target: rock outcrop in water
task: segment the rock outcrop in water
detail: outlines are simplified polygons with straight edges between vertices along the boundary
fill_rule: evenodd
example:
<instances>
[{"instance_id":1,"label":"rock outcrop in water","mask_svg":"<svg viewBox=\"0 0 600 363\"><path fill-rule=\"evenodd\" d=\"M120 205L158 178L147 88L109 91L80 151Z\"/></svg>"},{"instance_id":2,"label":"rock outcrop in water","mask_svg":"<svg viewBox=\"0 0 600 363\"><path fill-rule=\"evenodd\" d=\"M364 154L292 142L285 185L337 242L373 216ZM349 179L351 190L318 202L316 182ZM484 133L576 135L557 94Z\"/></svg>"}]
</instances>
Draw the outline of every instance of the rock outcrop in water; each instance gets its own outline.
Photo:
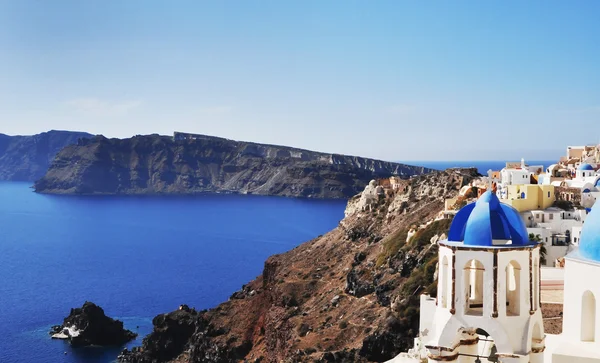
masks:
<instances>
[{"instance_id":1,"label":"rock outcrop in water","mask_svg":"<svg viewBox=\"0 0 600 363\"><path fill-rule=\"evenodd\" d=\"M325 235L303 244L288 252L270 257L265 263L262 275L233 294L229 300L210 310L200 311L183 307L176 311L158 316L153 320L154 331L143 340L142 346L122 353L119 358L121 363L194 362L378 362L387 360L412 346L419 325L419 295L423 293L436 294L437 245L433 243L447 232L451 220L444 219L431 222L443 208L445 199L456 196L460 188L479 176L475 169L437 172L411 179L393 189L386 188L381 194L373 184L349 201L346 216L337 228ZM409 240L408 233L413 227L415 232Z\"/></svg>"},{"instance_id":2,"label":"rock outcrop in water","mask_svg":"<svg viewBox=\"0 0 600 363\"><path fill-rule=\"evenodd\" d=\"M197 136L193 139L175 139L167 136L149 135L123 139L109 139L99 136L84 142L64 148L57 156L45 176L35 183L35 191L45 193L88 194L139 194L160 193L187 194L213 192L222 193L235 193L322 198L348 198L361 191L372 179L397 175L407 178L429 172L431 169L358 157L321 153L287 147L242 142L207 136Z\"/></svg>"},{"instance_id":3,"label":"rock outcrop in water","mask_svg":"<svg viewBox=\"0 0 600 363\"><path fill-rule=\"evenodd\" d=\"M67 339L72 346L87 346L91 345L106 346L117 346L122 345L134 339L137 334L125 329L122 322L106 316L102 308L90 302L85 302L81 308L72 308L69 316L64 319L63 324L52 327L50 334L54 339Z\"/></svg>"},{"instance_id":4,"label":"rock outcrop in water","mask_svg":"<svg viewBox=\"0 0 600 363\"><path fill-rule=\"evenodd\" d=\"M76 144L80 138L89 138L93 135L81 132L58 131L51 131L29 136L11 136L0 133L0 180L17 181L34 181L42 177L46 172L52 161L58 152L67 145Z\"/></svg>"}]
</instances>

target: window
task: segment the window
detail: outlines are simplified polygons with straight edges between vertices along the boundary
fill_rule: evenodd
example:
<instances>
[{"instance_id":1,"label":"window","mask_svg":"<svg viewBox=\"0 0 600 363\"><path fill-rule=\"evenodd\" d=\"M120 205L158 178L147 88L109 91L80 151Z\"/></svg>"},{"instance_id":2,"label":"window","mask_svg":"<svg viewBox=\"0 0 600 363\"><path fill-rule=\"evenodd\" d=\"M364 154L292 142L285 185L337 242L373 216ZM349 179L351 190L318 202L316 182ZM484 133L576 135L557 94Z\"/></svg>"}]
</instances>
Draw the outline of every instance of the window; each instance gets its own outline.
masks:
<instances>
[{"instance_id":1,"label":"window","mask_svg":"<svg viewBox=\"0 0 600 363\"><path fill-rule=\"evenodd\" d=\"M581 320L581 341L595 341L595 335L596 301L593 293L588 290L583 295L582 299Z\"/></svg>"},{"instance_id":2,"label":"window","mask_svg":"<svg viewBox=\"0 0 600 363\"><path fill-rule=\"evenodd\" d=\"M549 219L552 220L553 220L553 214L549 214Z\"/></svg>"},{"instance_id":3,"label":"window","mask_svg":"<svg viewBox=\"0 0 600 363\"><path fill-rule=\"evenodd\" d=\"M548 192L548 198L552 197L551 196L551 194L549 190Z\"/></svg>"}]
</instances>

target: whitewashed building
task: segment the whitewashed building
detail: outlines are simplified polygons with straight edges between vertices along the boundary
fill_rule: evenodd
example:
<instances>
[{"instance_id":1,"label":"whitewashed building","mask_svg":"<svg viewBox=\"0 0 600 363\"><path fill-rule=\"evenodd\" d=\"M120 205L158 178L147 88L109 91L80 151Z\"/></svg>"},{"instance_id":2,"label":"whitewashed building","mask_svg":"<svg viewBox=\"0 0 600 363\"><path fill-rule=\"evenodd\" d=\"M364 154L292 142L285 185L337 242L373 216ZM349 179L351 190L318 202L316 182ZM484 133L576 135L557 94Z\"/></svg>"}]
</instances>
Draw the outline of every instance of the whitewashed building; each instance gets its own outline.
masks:
<instances>
[{"instance_id":1,"label":"whitewashed building","mask_svg":"<svg viewBox=\"0 0 600 363\"><path fill-rule=\"evenodd\" d=\"M540 305L540 281L539 244L529 241L526 228L517 210L499 201L495 194L486 191L477 202L466 206L457 213L450 228L448 239L439 243L438 299L423 299L421 307L421 344L426 349L429 362L481 362L500 360L507 363L539 363L543 362L544 334Z\"/></svg>"},{"instance_id":2,"label":"whitewashed building","mask_svg":"<svg viewBox=\"0 0 600 363\"><path fill-rule=\"evenodd\" d=\"M579 249L569 254L566 258L564 284L563 331L557 338L555 346L549 347L553 363L600 363L600 284L597 278L600 274L600 201L593 208L584 225L579 245Z\"/></svg>"},{"instance_id":3,"label":"whitewashed building","mask_svg":"<svg viewBox=\"0 0 600 363\"><path fill-rule=\"evenodd\" d=\"M527 228L527 233L535 235L539 235L546 248L546 262L543 266L554 266L557 259L562 258L575 249L581 236L581 229L588 213L587 209L582 209L571 211L566 211L559 208L552 207L544 210L537 210L522 212L521 215Z\"/></svg>"},{"instance_id":4,"label":"whitewashed building","mask_svg":"<svg viewBox=\"0 0 600 363\"><path fill-rule=\"evenodd\" d=\"M585 163L579 165L575 171L575 175L572 179L564 180L565 184L570 187L585 189L586 188L590 189L594 187L600 180L600 175L596 172L594 167L590 164Z\"/></svg>"},{"instance_id":5,"label":"whitewashed building","mask_svg":"<svg viewBox=\"0 0 600 363\"><path fill-rule=\"evenodd\" d=\"M500 182L501 186L515 185L526 184L531 184L531 177L536 173L527 166L522 158L520 167L511 167L503 168L500 172ZM534 167L534 169L538 167Z\"/></svg>"},{"instance_id":6,"label":"whitewashed building","mask_svg":"<svg viewBox=\"0 0 600 363\"><path fill-rule=\"evenodd\" d=\"M540 293L539 246L526 240L524 224L508 206L502 206L494 196L486 192L478 202L468 205L459 211L451 226L448 240L439 242L439 257L438 294L437 299L421 296L420 336L415 340L415 348L408 353L403 353L391 361L395 363L439 362L473 363L477 362L524 363L600 363L600 284L597 278L600 274L600 201L593 207L584 224L578 249L567 255L564 276L563 331L558 335L544 334L540 307Z\"/></svg>"}]
</instances>

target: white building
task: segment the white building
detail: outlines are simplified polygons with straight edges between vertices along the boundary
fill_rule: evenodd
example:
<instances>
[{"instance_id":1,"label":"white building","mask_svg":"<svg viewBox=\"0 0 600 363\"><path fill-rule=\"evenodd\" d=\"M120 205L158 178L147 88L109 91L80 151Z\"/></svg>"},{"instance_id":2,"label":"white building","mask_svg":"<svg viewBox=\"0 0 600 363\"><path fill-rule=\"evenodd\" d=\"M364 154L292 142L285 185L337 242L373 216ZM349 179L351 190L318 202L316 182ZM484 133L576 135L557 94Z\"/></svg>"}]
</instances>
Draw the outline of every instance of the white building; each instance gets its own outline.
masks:
<instances>
[{"instance_id":1,"label":"white building","mask_svg":"<svg viewBox=\"0 0 600 363\"><path fill-rule=\"evenodd\" d=\"M501 186L515 185L526 184L531 184L531 178L535 173L535 171L526 166L523 158L520 167L508 167L504 168L500 171L500 175L501 179L500 182ZM532 169L539 168L537 167L532 167Z\"/></svg>"},{"instance_id":2,"label":"white building","mask_svg":"<svg viewBox=\"0 0 600 363\"><path fill-rule=\"evenodd\" d=\"M594 187L600 180L600 175L596 172L594 167L589 164L585 163L578 166L575 172L575 177L564 181L567 186L571 187L584 189L586 188L590 189Z\"/></svg>"},{"instance_id":3,"label":"white building","mask_svg":"<svg viewBox=\"0 0 600 363\"><path fill-rule=\"evenodd\" d=\"M540 283L539 244L529 242L525 226L517 210L499 201L495 194L486 191L477 202L463 207L455 216L449 232L448 240L439 242L438 300L422 300L421 313L421 339L426 350L429 362L458 362L493 361L497 358L503 362L538 363L543 362L544 335L540 304Z\"/></svg>"},{"instance_id":4,"label":"white building","mask_svg":"<svg viewBox=\"0 0 600 363\"><path fill-rule=\"evenodd\" d=\"M440 242L440 265L437 300L422 295L421 306L420 334L413 352L401 354L390 362L417 363L427 356L428 362L471 362L600 363L600 284L597 279L600 274L600 201L595 205L584 224L578 249L567 256L564 275L563 331L558 335L545 335L540 308L540 293L539 246L528 242L525 236L525 227L507 206L502 207L496 197L486 192L477 203L468 205L459 211L451 226L448 240Z\"/></svg>"},{"instance_id":5,"label":"white building","mask_svg":"<svg viewBox=\"0 0 600 363\"><path fill-rule=\"evenodd\" d=\"M600 197L600 174L596 180L593 184L589 183L582 189L581 205L586 208L591 208Z\"/></svg>"},{"instance_id":6,"label":"white building","mask_svg":"<svg viewBox=\"0 0 600 363\"><path fill-rule=\"evenodd\" d=\"M572 211L565 211L559 208L552 207L544 210L534 210L521 213L529 234L539 235L546 248L546 261L545 266L554 266L557 259L565 256L570 252L575 249L581 236L581 229L588 213L588 210L583 209Z\"/></svg>"},{"instance_id":7,"label":"white building","mask_svg":"<svg viewBox=\"0 0 600 363\"><path fill-rule=\"evenodd\" d=\"M600 299L600 283L596 280L600 273L600 203L595 205L583 228L579 249L566 257L564 284L563 326L563 332L555 340L557 345L549 347L553 363L576 363L583 362L587 363L600 362L600 314L598 314Z\"/></svg>"}]
</instances>

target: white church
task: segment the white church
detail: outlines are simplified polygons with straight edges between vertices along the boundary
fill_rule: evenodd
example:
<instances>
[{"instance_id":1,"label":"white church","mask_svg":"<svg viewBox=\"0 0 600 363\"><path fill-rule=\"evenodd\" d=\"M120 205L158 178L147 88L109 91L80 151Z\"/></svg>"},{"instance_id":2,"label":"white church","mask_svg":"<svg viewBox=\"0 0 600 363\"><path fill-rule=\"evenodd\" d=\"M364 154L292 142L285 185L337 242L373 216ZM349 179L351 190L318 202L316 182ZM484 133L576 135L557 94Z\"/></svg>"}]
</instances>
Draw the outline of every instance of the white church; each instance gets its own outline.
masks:
<instances>
[{"instance_id":1,"label":"white church","mask_svg":"<svg viewBox=\"0 0 600 363\"><path fill-rule=\"evenodd\" d=\"M600 363L600 314L596 314L600 296L600 202L597 203L584 224L579 249L567 255L564 282L563 329L561 335L545 335L541 307L540 270L540 244L529 241L526 227L517 210L500 202L495 194L486 191L477 201L462 208L455 216L446 240L439 242L438 299L421 296L420 325L420 336L415 339L415 348L408 353L403 353L389 362L421 362L426 360L430 363L446 362L471 363L501 362L506 363Z\"/></svg>"}]
</instances>

